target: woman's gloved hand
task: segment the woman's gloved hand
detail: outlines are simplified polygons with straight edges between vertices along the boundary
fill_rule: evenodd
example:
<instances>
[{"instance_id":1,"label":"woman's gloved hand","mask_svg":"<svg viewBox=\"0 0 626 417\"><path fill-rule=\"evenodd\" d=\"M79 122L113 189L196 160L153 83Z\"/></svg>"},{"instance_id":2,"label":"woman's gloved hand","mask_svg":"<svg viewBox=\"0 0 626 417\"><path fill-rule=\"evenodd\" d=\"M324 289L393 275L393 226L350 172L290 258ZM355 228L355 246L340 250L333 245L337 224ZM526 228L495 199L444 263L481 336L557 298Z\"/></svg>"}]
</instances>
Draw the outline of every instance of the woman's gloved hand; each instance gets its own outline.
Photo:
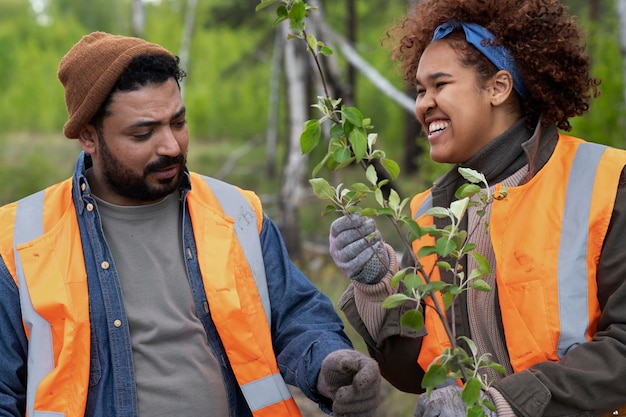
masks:
<instances>
[{"instance_id":1,"label":"woman's gloved hand","mask_svg":"<svg viewBox=\"0 0 626 417\"><path fill-rule=\"evenodd\" d=\"M335 263L350 279L367 284L377 284L385 275L390 265L389 254L373 219L369 217L361 216L359 212L337 218L332 224L329 237L330 253Z\"/></svg>"}]
</instances>

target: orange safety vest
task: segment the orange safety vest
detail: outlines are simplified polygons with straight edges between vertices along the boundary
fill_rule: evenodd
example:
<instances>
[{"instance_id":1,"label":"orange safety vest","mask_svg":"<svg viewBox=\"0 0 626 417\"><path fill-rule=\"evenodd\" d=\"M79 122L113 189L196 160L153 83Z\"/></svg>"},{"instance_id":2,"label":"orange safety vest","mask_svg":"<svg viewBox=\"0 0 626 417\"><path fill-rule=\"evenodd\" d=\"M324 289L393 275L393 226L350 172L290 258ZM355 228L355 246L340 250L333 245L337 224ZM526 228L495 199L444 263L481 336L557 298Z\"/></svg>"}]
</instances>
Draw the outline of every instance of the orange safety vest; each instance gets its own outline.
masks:
<instances>
[{"instance_id":1,"label":"orange safety vest","mask_svg":"<svg viewBox=\"0 0 626 417\"><path fill-rule=\"evenodd\" d=\"M516 373L542 361L557 361L570 350L590 340L597 329L600 311L597 295L596 271L599 258L613 209L618 182L626 160L626 152L575 138L561 135L551 158L541 170L528 183L515 187L509 187L506 198L494 201L490 220L490 234L496 261L496 279L507 348L513 369ZM426 308L425 324L428 334L424 337L417 361L424 370L450 344L444 329L437 316ZM411 203L412 215L420 225L433 225L433 217L421 215L432 206L430 190L415 196ZM439 270L434 267L436 254L419 259L426 271L432 270L431 280L440 280ZM412 243L415 254L422 246L434 244L434 238L427 235ZM432 298L424 301L432 306ZM443 302L437 293L441 307Z\"/></svg>"},{"instance_id":2,"label":"orange safety vest","mask_svg":"<svg viewBox=\"0 0 626 417\"><path fill-rule=\"evenodd\" d=\"M19 286L25 330L29 339L27 396L27 413L50 412L65 416L83 416L87 399L90 353L90 330L87 279L77 219L72 201L72 179L67 180L0 209L0 255ZM238 382L255 417L302 416L280 374L273 349L269 321L269 302L258 238L262 223L262 204L252 192L244 191L214 179L191 174L192 189L187 197L199 258L199 262L211 314ZM229 203L221 194L235 200L236 207L224 207ZM242 238L253 236L252 245ZM15 227L17 221L26 231ZM22 240L13 242L18 234ZM88 204L86 210L94 210Z\"/></svg>"}]
</instances>

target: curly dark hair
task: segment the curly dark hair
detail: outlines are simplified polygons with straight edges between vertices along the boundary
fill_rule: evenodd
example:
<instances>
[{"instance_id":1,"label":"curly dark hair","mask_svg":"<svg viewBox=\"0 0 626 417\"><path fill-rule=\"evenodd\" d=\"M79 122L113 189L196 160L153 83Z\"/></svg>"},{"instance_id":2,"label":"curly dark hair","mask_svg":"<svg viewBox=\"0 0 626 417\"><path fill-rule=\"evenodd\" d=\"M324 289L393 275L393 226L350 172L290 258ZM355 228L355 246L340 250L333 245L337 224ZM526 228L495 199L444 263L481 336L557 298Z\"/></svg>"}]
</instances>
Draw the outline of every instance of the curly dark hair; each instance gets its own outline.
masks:
<instances>
[{"instance_id":1,"label":"curly dark hair","mask_svg":"<svg viewBox=\"0 0 626 417\"><path fill-rule=\"evenodd\" d=\"M387 31L387 36L382 42L394 41L392 59L399 62L403 80L410 85L415 85L415 77L420 57L431 41L434 31L440 24L453 20L477 23L488 29L496 38L495 43L504 45L512 55L529 92L529 98L521 103L525 117L530 125L541 119L543 125L555 124L559 128L566 131L572 130L568 118L584 114L589 108L589 99L599 96L600 79L592 77L590 58L585 52L584 31L568 13L567 8L557 0L425 0L417 4L413 10ZM476 48L458 48L461 43L452 40L451 44L460 54L462 61L466 64L475 64L480 77L485 76L484 71L488 66L493 75L497 70L495 66L487 64Z\"/></svg>"},{"instance_id":2,"label":"curly dark hair","mask_svg":"<svg viewBox=\"0 0 626 417\"><path fill-rule=\"evenodd\" d=\"M120 91L135 91L142 87L153 84L161 84L173 77L180 87L180 81L186 76L185 72L179 65L180 57L172 57L168 55L148 55L144 54L133 58L115 84L99 109L92 119L91 124L98 128L102 127L102 120L107 114L108 106L114 93Z\"/></svg>"}]
</instances>

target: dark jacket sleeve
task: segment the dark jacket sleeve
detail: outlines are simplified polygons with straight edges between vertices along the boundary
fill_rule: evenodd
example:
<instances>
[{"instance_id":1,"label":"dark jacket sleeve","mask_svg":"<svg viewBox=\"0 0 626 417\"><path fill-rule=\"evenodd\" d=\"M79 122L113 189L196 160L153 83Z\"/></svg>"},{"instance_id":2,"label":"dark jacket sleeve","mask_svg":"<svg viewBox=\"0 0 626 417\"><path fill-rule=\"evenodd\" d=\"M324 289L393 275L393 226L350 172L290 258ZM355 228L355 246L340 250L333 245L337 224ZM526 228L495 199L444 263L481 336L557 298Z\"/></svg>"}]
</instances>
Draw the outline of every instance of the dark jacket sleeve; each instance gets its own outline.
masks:
<instances>
[{"instance_id":1,"label":"dark jacket sleeve","mask_svg":"<svg viewBox=\"0 0 626 417\"><path fill-rule=\"evenodd\" d=\"M420 393L425 390L420 387L424 372L418 364L417 360L424 332L413 332L401 325L400 318L405 311L414 307L414 304L407 303L399 308L389 310L389 313L385 315L385 320L378 344L370 335L357 310L354 295L354 288L351 284L340 297L339 306L348 321L365 341L369 354L378 362L382 376L395 387L402 391L412 393Z\"/></svg>"},{"instance_id":2,"label":"dark jacket sleeve","mask_svg":"<svg viewBox=\"0 0 626 417\"><path fill-rule=\"evenodd\" d=\"M598 329L591 342L580 345L565 355L560 362L542 362L535 365L528 370L506 377L495 386L511 404L518 415L526 417L545 416L590 416L609 411L626 404L626 339L626 189L623 172L612 216L599 261L597 274L598 294L601 312ZM581 410L597 410L596 413Z\"/></svg>"},{"instance_id":3,"label":"dark jacket sleeve","mask_svg":"<svg viewBox=\"0 0 626 417\"><path fill-rule=\"evenodd\" d=\"M22 321L21 314L18 288L3 261L0 257L0 390L0 415L7 416L25 416L26 383L27 341Z\"/></svg>"},{"instance_id":4,"label":"dark jacket sleeve","mask_svg":"<svg viewBox=\"0 0 626 417\"><path fill-rule=\"evenodd\" d=\"M314 286L311 282L290 260L278 228L268 217L264 217L260 239L265 267L272 314L272 340L278 364L286 383L300 388L306 396L326 407L325 411L330 411L331 401L317 393L317 379L323 359L331 352L341 349L353 349L352 344L343 329L343 323L329 298Z\"/></svg>"}]
</instances>

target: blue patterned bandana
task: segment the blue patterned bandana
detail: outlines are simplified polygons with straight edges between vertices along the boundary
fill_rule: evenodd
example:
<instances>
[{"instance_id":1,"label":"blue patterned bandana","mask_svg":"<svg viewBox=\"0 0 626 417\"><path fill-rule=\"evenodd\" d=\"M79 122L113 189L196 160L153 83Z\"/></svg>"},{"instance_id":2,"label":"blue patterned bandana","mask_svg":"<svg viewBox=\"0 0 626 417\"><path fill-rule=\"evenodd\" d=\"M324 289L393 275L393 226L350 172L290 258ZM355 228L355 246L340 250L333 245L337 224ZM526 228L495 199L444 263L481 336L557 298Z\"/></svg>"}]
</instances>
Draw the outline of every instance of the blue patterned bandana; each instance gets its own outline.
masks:
<instances>
[{"instance_id":1,"label":"blue patterned bandana","mask_svg":"<svg viewBox=\"0 0 626 417\"><path fill-rule=\"evenodd\" d=\"M436 28L431 42L446 37L455 29L461 27L464 31L467 42L474 46L500 70L506 70L510 72L513 78L514 88L524 101L528 98L528 93L523 80L508 49L501 45L495 46L491 44L495 40L495 36L485 28L483 26L473 23L454 21L449 21L440 25ZM490 41L483 46L484 40Z\"/></svg>"}]
</instances>

